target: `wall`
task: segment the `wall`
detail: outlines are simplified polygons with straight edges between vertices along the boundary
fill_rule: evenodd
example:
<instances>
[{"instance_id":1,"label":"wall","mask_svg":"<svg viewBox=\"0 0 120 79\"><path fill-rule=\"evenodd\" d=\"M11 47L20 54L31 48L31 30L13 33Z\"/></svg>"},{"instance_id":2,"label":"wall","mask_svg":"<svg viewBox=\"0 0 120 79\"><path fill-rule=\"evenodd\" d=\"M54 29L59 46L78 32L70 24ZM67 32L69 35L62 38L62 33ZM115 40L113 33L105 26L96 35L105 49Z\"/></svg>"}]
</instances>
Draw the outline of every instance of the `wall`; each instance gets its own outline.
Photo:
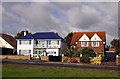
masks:
<instances>
[{"instance_id":1,"label":"wall","mask_svg":"<svg viewBox=\"0 0 120 79\"><path fill-rule=\"evenodd\" d=\"M2 47L14 49L10 44L1 37L0 38L0 44L1 42L0 47Z\"/></svg>"},{"instance_id":2,"label":"wall","mask_svg":"<svg viewBox=\"0 0 120 79\"><path fill-rule=\"evenodd\" d=\"M88 47L93 49L95 51L93 52L98 52L103 53L104 51L104 46L103 42L99 42L99 47L92 47L92 42L89 42L89 46ZM81 51L84 47L81 47L81 42L78 42L76 46L77 49L78 47Z\"/></svg>"},{"instance_id":3,"label":"wall","mask_svg":"<svg viewBox=\"0 0 120 79\"><path fill-rule=\"evenodd\" d=\"M26 59L30 60L30 56L17 55L0 55L0 59Z\"/></svg>"},{"instance_id":4,"label":"wall","mask_svg":"<svg viewBox=\"0 0 120 79\"><path fill-rule=\"evenodd\" d=\"M49 56L41 56L41 60L45 61L49 61Z\"/></svg>"},{"instance_id":5,"label":"wall","mask_svg":"<svg viewBox=\"0 0 120 79\"><path fill-rule=\"evenodd\" d=\"M59 49L46 49L47 54L48 53L47 56L51 55L55 56L59 56ZM56 54L49 54L48 52L56 52Z\"/></svg>"},{"instance_id":6,"label":"wall","mask_svg":"<svg viewBox=\"0 0 120 79\"><path fill-rule=\"evenodd\" d=\"M64 60L68 59L66 62L69 62L69 58L70 59L72 58L70 57L62 56L62 62L64 62ZM77 60L77 62L80 62L80 57L74 57L75 60Z\"/></svg>"},{"instance_id":7,"label":"wall","mask_svg":"<svg viewBox=\"0 0 120 79\"><path fill-rule=\"evenodd\" d=\"M26 40L31 40L31 44L30 45L28 44L21 44L20 46L19 41L18 39L17 41L17 53L19 56L19 50L31 50L31 55L33 58L33 46L34 40L28 39ZM21 40L22 40L22 39L21 38Z\"/></svg>"}]
</instances>

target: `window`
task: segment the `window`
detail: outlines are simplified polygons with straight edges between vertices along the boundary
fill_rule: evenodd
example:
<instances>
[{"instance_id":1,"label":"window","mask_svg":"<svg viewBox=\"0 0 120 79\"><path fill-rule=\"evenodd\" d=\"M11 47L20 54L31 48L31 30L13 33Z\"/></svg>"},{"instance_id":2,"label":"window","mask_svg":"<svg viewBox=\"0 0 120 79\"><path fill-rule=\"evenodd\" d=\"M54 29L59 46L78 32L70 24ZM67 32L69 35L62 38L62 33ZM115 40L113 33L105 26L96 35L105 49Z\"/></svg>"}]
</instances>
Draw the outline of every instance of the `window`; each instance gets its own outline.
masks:
<instances>
[{"instance_id":1,"label":"window","mask_svg":"<svg viewBox=\"0 0 120 79\"><path fill-rule=\"evenodd\" d=\"M21 40L20 39L19 44L31 44L31 40Z\"/></svg>"},{"instance_id":2,"label":"window","mask_svg":"<svg viewBox=\"0 0 120 79\"><path fill-rule=\"evenodd\" d=\"M21 50L19 50L19 54L21 54Z\"/></svg>"},{"instance_id":3,"label":"window","mask_svg":"<svg viewBox=\"0 0 120 79\"><path fill-rule=\"evenodd\" d=\"M99 47L99 42L95 41L93 42L92 43L92 47Z\"/></svg>"},{"instance_id":4,"label":"window","mask_svg":"<svg viewBox=\"0 0 120 79\"><path fill-rule=\"evenodd\" d=\"M51 40L48 40L48 45L52 44L51 43Z\"/></svg>"},{"instance_id":5,"label":"window","mask_svg":"<svg viewBox=\"0 0 120 79\"><path fill-rule=\"evenodd\" d=\"M31 44L31 40L29 40L29 44Z\"/></svg>"},{"instance_id":6,"label":"window","mask_svg":"<svg viewBox=\"0 0 120 79\"><path fill-rule=\"evenodd\" d=\"M57 53L53 51L49 51L48 54L55 54Z\"/></svg>"},{"instance_id":7,"label":"window","mask_svg":"<svg viewBox=\"0 0 120 79\"><path fill-rule=\"evenodd\" d=\"M29 53L31 53L31 50L29 50Z\"/></svg>"},{"instance_id":8,"label":"window","mask_svg":"<svg viewBox=\"0 0 120 79\"><path fill-rule=\"evenodd\" d=\"M38 43L37 39L35 42L37 43L34 44L38 44Z\"/></svg>"},{"instance_id":9,"label":"window","mask_svg":"<svg viewBox=\"0 0 120 79\"><path fill-rule=\"evenodd\" d=\"M24 54L29 55L31 51L31 50L21 50L21 54L26 55Z\"/></svg>"},{"instance_id":10,"label":"window","mask_svg":"<svg viewBox=\"0 0 120 79\"><path fill-rule=\"evenodd\" d=\"M57 45L59 45L59 40L57 40Z\"/></svg>"},{"instance_id":11,"label":"window","mask_svg":"<svg viewBox=\"0 0 120 79\"><path fill-rule=\"evenodd\" d=\"M81 43L81 47L88 47L88 42L86 41L82 42Z\"/></svg>"},{"instance_id":12,"label":"window","mask_svg":"<svg viewBox=\"0 0 120 79\"><path fill-rule=\"evenodd\" d=\"M19 44L21 45L21 40L19 40Z\"/></svg>"}]
</instances>

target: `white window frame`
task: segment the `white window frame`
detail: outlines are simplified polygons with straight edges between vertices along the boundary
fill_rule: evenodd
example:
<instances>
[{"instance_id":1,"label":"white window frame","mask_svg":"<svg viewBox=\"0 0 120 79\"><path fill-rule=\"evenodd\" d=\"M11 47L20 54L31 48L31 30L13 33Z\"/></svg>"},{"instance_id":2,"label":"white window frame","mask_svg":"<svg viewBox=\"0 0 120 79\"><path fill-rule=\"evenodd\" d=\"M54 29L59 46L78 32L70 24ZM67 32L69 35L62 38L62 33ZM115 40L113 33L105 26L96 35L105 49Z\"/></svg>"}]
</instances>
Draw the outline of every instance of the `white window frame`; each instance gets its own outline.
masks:
<instances>
[{"instance_id":1,"label":"white window frame","mask_svg":"<svg viewBox=\"0 0 120 79\"><path fill-rule=\"evenodd\" d=\"M93 41L92 44L92 47L99 47L99 41ZM98 44L94 45L93 43L96 42Z\"/></svg>"},{"instance_id":2,"label":"white window frame","mask_svg":"<svg viewBox=\"0 0 120 79\"><path fill-rule=\"evenodd\" d=\"M81 47L88 47L89 45L88 46L88 41L82 41L81 43ZM87 45L86 46L82 43L87 42Z\"/></svg>"},{"instance_id":3,"label":"white window frame","mask_svg":"<svg viewBox=\"0 0 120 79\"><path fill-rule=\"evenodd\" d=\"M19 43L21 41L20 45L31 45L32 44L32 40L20 40ZM30 43L30 41L31 41L31 42Z\"/></svg>"}]
</instances>

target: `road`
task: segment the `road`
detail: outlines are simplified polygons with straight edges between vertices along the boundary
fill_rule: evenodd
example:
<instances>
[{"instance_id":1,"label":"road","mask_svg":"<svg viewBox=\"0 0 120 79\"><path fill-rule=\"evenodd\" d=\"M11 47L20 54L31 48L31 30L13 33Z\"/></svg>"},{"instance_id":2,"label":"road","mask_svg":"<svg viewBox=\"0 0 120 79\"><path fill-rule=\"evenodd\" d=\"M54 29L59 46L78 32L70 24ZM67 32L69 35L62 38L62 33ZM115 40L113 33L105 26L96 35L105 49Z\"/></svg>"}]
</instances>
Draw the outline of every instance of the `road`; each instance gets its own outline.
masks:
<instances>
[{"instance_id":1,"label":"road","mask_svg":"<svg viewBox=\"0 0 120 79\"><path fill-rule=\"evenodd\" d=\"M68 63L54 62L42 62L38 60L12 60L4 59L3 61L2 59L0 63L15 64L20 64L33 65L43 66L47 66L60 67L72 68L76 68L87 69L94 69L107 70L114 70L118 71L120 68L119 66L115 66L101 65L92 65L86 64L72 63Z\"/></svg>"}]
</instances>

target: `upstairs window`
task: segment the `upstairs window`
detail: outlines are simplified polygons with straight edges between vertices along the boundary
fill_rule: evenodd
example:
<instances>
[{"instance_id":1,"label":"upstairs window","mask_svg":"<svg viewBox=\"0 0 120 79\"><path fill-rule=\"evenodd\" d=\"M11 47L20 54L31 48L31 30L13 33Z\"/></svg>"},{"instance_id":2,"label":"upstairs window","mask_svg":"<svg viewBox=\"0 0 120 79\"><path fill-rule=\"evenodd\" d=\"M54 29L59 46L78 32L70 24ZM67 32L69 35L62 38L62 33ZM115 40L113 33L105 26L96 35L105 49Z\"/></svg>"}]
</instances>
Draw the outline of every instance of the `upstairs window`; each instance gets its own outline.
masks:
<instances>
[{"instance_id":1,"label":"upstairs window","mask_svg":"<svg viewBox=\"0 0 120 79\"><path fill-rule=\"evenodd\" d=\"M21 40L19 40L19 44L21 45Z\"/></svg>"},{"instance_id":2,"label":"upstairs window","mask_svg":"<svg viewBox=\"0 0 120 79\"><path fill-rule=\"evenodd\" d=\"M92 43L92 47L99 47L99 42L97 41L93 41Z\"/></svg>"},{"instance_id":3,"label":"upstairs window","mask_svg":"<svg viewBox=\"0 0 120 79\"><path fill-rule=\"evenodd\" d=\"M36 39L35 44L38 44L38 41Z\"/></svg>"},{"instance_id":4,"label":"upstairs window","mask_svg":"<svg viewBox=\"0 0 120 79\"><path fill-rule=\"evenodd\" d=\"M52 44L51 43L51 40L48 40L48 45Z\"/></svg>"},{"instance_id":5,"label":"upstairs window","mask_svg":"<svg viewBox=\"0 0 120 79\"><path fill-rule=\"evenodd\" d=\"M57 45L59 45L59 40L57 40Z\"/></svg>"},{"instance_id":6,"label":"upstairs window","mask_svg":"<svg viewBox=\"0 0 120 79\"><path fill-rule=\"evenodd\" d=\"M20 39L19 44L31 44L31 40L21 40Z\"/></svg>"},{"instance_id":7,"label":"upstairs window","mask_svg":"<svg viewBox=\"0 0 120 79\"><path fill-rule=\"evenodd\" d=\"M29 40L29 44L31 44L31 40Z\"/></svg>"},{"instance_id":8,"label":"upstairs window","mask_svg":"<svg viewBox=\"0 0 120 79\"><path fill-rule=\"evenodd\" d=\"M82 43L81 41L81 47L88 47L88 42L87 41L83 41Z\"/></svg>"}]
</instances>

